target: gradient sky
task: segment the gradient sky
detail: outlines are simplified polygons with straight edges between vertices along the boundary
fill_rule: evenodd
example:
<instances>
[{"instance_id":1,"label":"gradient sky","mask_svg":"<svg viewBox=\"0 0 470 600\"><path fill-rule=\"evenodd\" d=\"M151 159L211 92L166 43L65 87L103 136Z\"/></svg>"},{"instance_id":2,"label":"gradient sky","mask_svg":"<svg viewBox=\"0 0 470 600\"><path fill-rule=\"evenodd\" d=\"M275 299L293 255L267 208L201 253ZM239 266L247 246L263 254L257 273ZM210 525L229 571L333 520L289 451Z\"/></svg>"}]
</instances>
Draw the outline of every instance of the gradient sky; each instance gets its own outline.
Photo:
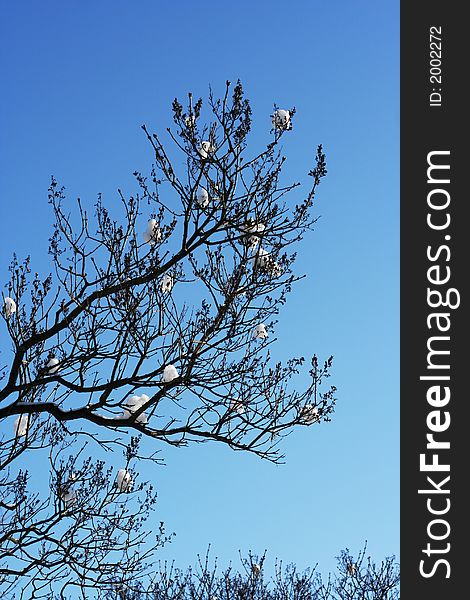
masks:
<instances>
[{"instance_id":1,"label":"gradient sky","mask_svg":"<svg viewBox=\"0 0 470 600\"><path fill-rule=\"evenodd\" d=\"M160 133L171 123L170 102L192 90L195 96L206 96L209 84L220 93L226 80L241 78L253 106L256 140L268 135L273 104L297 108L295 126L284 146L288 161L285 172L290 179L305 181L317 143L325 145L329 174L320 187L316 211L321 217L314 232L305 238L296 268L309 276L295 288L280 318L276 358L317 353L321 358L335 355L332 382L338 387L338 405L331 424L297 429L283 445L288 461L281 467L211 444L162 452L168 466L143 470L160 492L156 520L178 535L161 553L161 558L175 558L179 566L193 565L197 552L204 553L209 543L223 562L238 561L238 550L264 551L303 568L318 562L322 571L330 569L343 546L357 552L367 538L371 554L378 559L399 551L399 329L398 225L399 213L399 2L374 0L222 2L89 0L21 1L1 1L0 33L2 85L0 119L1 282L6 283L8 262L14 249L21 258L31 252L35 271L49 272L47 249L52 219L47 203L47 188L52 174L64 185L71 200L78 195L91 207L99 191L111 203L118 187L130 195L136 188L131 175L135 169L146 171L153 158L139 125L145 123Z\"/></svg>"}]
</instances>

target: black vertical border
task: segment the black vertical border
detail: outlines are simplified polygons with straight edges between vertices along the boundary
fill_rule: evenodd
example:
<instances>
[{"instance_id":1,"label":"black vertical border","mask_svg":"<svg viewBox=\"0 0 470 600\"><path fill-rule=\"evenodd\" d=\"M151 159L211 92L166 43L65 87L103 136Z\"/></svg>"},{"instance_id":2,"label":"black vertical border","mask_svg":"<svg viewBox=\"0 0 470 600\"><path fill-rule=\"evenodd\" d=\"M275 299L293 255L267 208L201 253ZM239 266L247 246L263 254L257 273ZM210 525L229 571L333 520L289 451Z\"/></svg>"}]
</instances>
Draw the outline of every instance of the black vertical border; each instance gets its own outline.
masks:
<instances>
[{"instance_id":1,"label":"black vertical border","mask_svg":"<svg viewBox=\"0 0 470 600\"><path fill-rule=\"evenodd\" d=\"M400 28L401 32L400 66L401 130L400 184L401 204L400 224L401 228L401 356L400 360L401 376L401 477L400 486L401 508L401 599L406 600L451 600L470 597L466 577L470 558L467 543L469 530L467 512L470 507L470 494L467 490L470 479L470 423L468 407L470 399L465 380L466 373L470 371L469 327L467 306L470 253L470 198L467 181L470 175L470 144L468 110L470 99L468 88L470 30L463 13L465 3L429 1L401 2ZM447 406L439 409L450 413L451 422L448 430L435 435L436 439L450 442L450 449L439 451L439 463L450 463L450 472L422 473L419 467L419 456L426 451L427 417L432 408L426 400L427 387L440 383L419 380L421 375L431 374L427 367L427 339L437 331L428 327L427 316L434 311L427 303L427 286L444 291L450 287L459 289L461 305L454 310L443 307L436 310L450 313L451 324L447 346L451 355L441 357L441 362L450 364L450 371L432 371L438 375L448 374L451 398ZM450 150L450 184L440 186L450 193L451 201L448 209L451 219L449 229L434 232L427 224L427 196L432 186L427 181L427 153L438 150ZM441 27L442 81L440 85L430 81L430 27ZM443 270L450 266L451 276L449 283L438 286L428 284L427 273L429 267L438 262ZM449 537L439 541L430 539L427 531L430 521L438 518L446 519L450 527ZM450 474L450 481L441 489L450 489L450 494L418 494L418 490L432 488L426 478L429 474L438 483ZM440 245L447 245L452 253L446 262L447 253L444 249L436 262L430 262L426 254L429 245L434 257ZM433 87L442 92L442 106L430 106L428 100ZM428 496L435 510L445 508L448 497L451 509L444 515L430 515L427 506ZM431 530L437 536L446 534L446 526L435 524ZM428 574L436 567L434 574L427 579L420 574L420 563L425 560L423 568ZM428 557L423 551L429 542L435 552ZM450 577L445 563L435 564L441 558L449 562ZM444 218L445 210L436 216Z\"/></svg>"}]
</instances>

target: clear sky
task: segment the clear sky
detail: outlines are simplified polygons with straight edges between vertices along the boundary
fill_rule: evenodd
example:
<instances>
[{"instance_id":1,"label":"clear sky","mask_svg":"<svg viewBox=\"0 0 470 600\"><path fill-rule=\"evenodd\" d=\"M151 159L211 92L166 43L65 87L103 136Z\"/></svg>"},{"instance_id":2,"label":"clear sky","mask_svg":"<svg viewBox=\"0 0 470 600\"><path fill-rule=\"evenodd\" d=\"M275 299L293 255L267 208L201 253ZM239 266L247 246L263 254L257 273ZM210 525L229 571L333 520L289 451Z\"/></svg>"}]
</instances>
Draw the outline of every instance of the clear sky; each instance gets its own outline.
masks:
<instances>
[{"instance_id":1,"label":"clear sky","mask_svg":"<svg viewBox=\"0 0 470 600\"><path fill-rule=\"evenodd\" d=\"M155 524L162 520L178 536L160 555L186 567L211 543L214 551L224 562L238 559L238 550L268 551L270 556L297 563L300 568L319 562L322 570L332 569L335 555L345 546L356 552L367 538L370 552L379 559L399 551L399 276L399 159L399 0L263 1L202 1L44 0L0 2L0 46L2 82L0 120L1 282L6 283L11 251L22 257L31 252L35 271L49 273L47 249L52 220L47 203L47 188L52 174L66 187L70 198L78 196L90 207L99 191L111 203L117 187L130 194L135 190L131 172L148 169L152 157L140 126L143 122L161 133L171 123L170 102L192 90L195 96L206 96L209 85L222 92L225 80L242 80L253 106L256 131L269 130L273 103L297 109L295 127L286 143L286 176L305 181L317 143L325 145L329 174L320 187L316 211L321 217L314 233L305 237L296 270L309 276L296 287L280 317L276 358L314 354L336 357L331 382L338 387L338 404L332 423L296 430L284 444L288 464L278 466L211 444L176 450L164 449L167 466L144 471L160 492Z\"/></svg>"}]
</instances>

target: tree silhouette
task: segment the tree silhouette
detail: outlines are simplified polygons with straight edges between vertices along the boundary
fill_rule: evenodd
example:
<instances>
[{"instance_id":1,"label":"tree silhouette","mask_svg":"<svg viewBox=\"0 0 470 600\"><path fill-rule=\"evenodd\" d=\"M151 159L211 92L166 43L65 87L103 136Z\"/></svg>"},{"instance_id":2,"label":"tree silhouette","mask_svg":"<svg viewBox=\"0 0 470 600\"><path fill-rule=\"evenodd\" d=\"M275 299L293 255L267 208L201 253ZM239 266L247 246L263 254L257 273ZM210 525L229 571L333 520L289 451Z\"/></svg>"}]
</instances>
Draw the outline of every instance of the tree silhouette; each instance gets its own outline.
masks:
<instances>
[{"instance_id":1,"label":"tree silhouette","mask_svg":"<svg viewBox=\"0 0 470 600\"><path fill-rule=\"evenodd\" d=\"M231 565L219 573L216 559L211 565L208 552L204 560L199 557L196 568L181 571L172 564L160 564L150 581L131 583L117 582L111 589L104 593L104 600L399 600L399 568L394 557L386 557L378 566L370 557L366 557L366 545L355 559L348 549L343 550L337 560L337 570L324 579L315 566L300 573L292 563L284 567L281 561L276 561L273 577L266 576L264 567L266 553L259 557L250 554L245 558L241 558L242 569L238 571Z\"/></svg>"},{"instance_id":2,"label":"tree silhouette","mask_svg":"<svg viewBox=\"0 0 470 600\"><path fill-rule=\"evenodd\" d=\"M0 571L2 590L43 598L59 587L64 595L76 585L83 591L107 585L118 570L131 579L145 570L147 556L167 539L162 526L152 543L143 544L146 534L145 522L156 500L151 484L139 483L137 470L140 459L156 460L163 444L181 447L193 442L219 442L275 462L283 462L280 441L295 426L317 425L329 420L335 404L335 387L321 387L329 375L332 360L310 359L309 382L302 391L291 381L304 367L304 357L292 357L284 364L271 358L277 316L298 276L294 273L295 247L316 220L310 215L316 190L327 169L321 145L316 149L309 188L300 195L299 183L285 183L281 176L285 160L279 144L292 127L295 111L274 107L270 137L263 150L249 154L251 108L239 81L233 88L229 81L220 100L210 92L207 109L190 95L186 109L177 99L173 104L174 129L167 129L168 143L142 126L155 160L149 178L136 171L137 193L126 198L120 190L110 210L100 196L91 214L80 199L70 207L63 188L52 178L48 197L55 219L49 250L54 272L44 278L31 272L31 261L13 258L1 312L12 346L1 375L0 410L2 433L0 452ZM140 452L142 438L155 441L152 452ZM123 454L119 471L110 465L110 456ZM43 474L39 484L33 481L37 469Z\"/></svg>"}]
</instances>

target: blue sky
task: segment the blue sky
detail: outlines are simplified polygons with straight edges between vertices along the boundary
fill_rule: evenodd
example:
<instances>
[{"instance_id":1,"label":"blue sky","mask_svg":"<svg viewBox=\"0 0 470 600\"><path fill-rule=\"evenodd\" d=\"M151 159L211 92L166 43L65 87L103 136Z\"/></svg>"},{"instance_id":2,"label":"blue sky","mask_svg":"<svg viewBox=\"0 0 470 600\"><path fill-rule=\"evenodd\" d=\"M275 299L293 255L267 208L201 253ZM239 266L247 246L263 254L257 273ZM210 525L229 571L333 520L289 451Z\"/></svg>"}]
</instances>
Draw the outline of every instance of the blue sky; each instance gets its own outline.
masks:
<instances>
[{"instance_id":1,"label":"blue sky","mask_svg":"<svg viewBox=\"0 0 470 600\"><path fill-rule=\"evenodd\" d=\"M328 176L321 186L316 211L321 217L314 233L305 238L296 269L309 276L292 292L277 329L277 356L304 355L336 356L332 381L338 388L338 405L332 423L297 431L284 443L288 464L279 467L211 444L181 450L163 450L167 465L146 471L160 493L155 523L161 520L178 536L160 555L187 566L211 543L215 554L225 562L250 549L297 563L300 568L319 562L322 571L333 567L334 557L345 545L356 552L367 538L371 554L379 558L399 551L399 328L398 224L399 214L399 3L395 1L310 1L238 3L204 2L46 1L31 1L1 2L0 51L3 80L0 117L0 201L2 205L0 279L6 283L10 252L33 255L34 269L48 273L47 245L52 218L47 205L47 189L52 173L66 187L69 197L79 196L90 206L100 191L111 202L118 186L128 193L134 192L133 170L147 171L153 157L139 126L143 123L162 133L171 122L170 102L192 90L195 96L206 96L209 84L221 92L225 81L241 79L254 108L255 141L268 134L272 104L297 108L294 130L286 142L286 177L305 181L317 143L322 143L327 154Z\"/></svg>"}]
</instances>

